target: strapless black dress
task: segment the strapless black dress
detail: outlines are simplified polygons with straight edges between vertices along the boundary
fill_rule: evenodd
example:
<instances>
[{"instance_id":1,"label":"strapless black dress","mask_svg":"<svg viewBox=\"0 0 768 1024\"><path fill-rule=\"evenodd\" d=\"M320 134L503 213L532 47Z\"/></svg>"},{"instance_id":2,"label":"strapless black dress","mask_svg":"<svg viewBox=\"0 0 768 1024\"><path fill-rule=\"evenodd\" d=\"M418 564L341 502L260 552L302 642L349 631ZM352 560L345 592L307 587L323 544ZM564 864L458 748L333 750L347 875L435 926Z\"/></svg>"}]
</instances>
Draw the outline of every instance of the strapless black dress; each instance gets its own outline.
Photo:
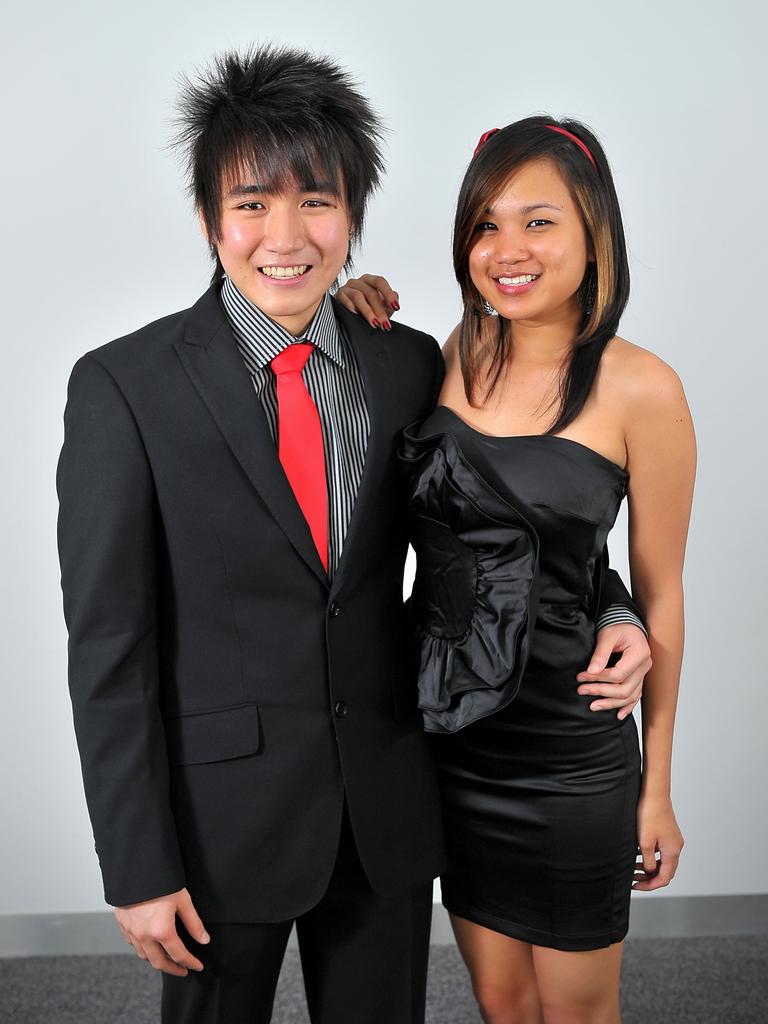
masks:
<instances>
[{"instance_id":1,"label":"strapless black dress","mask_svg":"<svg viewBox=\"0 0 768 1024\"><path fill-rule=\"evenodd\" d=\"M411 604L419 651L419 701L427 730L432 732L441 777L449 867L441 880L444 906L454 914L525 942L565 950L596 949L620 941L627 932L636 847L636 813L640 781L640 754L635 720L588 709L593 698L578 695L576 674L586 668L594 648L602 553L626 490L628 475L614 463L575 441L547 435L494 437L477 432L446 407L438 407L422 425L406 432L401 455L406 472L418 569Z\"/></svg>"}]
</instances>

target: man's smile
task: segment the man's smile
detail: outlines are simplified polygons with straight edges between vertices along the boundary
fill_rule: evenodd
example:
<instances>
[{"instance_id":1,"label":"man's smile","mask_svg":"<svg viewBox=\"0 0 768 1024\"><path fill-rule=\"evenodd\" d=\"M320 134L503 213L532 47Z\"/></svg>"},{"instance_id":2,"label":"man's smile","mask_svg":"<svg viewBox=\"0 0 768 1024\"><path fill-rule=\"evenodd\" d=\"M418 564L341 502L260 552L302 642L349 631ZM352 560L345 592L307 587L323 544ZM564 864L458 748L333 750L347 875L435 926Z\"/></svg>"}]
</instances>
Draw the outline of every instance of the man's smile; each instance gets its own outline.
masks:
<instances>
[{"instance_id":1,"label":"man's smile","mask_svg":"<svg viewBox=\"0 0 768 1024\"><path fill-rule=\"evenodd\" d=\"M297 277L302 276L311 268L311 265L302 264L294 266L283 266L269 265L260 267L260 272L267 277L280 279Z\"/></svg>"}]
</instances>

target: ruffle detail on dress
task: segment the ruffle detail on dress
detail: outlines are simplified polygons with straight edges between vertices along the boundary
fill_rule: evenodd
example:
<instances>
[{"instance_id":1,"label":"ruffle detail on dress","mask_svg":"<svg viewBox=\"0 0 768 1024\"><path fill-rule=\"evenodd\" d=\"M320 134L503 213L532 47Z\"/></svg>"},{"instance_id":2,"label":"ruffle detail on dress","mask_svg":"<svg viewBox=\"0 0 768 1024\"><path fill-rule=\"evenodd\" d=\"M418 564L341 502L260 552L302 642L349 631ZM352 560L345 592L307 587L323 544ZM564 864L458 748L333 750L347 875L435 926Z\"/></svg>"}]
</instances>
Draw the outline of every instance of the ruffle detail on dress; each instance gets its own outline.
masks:
<instances>
[{"instance_id":1,"label":"ruffle detail on dress","mask_svg":"<svg viewBox=\"0 0 768 1024\"><path fill-rule=\"evenodd\" d=\"M399 455L406 474L413 543L417 556L417 573L410 605L419 647L418 692L427 732L452 733L507 706L516 696L528 657L538 601L539 538L531 523L489 485L465 459L452 434L440 433L420 439L412 426L406 429Z\"/></svg>"}]
</instances>

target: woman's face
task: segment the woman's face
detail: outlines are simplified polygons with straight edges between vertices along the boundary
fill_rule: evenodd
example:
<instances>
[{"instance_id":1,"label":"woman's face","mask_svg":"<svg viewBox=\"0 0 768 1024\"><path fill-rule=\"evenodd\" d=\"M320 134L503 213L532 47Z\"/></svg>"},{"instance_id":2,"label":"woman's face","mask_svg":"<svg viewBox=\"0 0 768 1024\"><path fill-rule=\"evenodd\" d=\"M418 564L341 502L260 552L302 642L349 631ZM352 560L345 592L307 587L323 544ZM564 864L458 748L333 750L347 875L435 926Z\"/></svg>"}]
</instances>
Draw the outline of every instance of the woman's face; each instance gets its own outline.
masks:
<instances>
[{"instance_id":1,"label":"woman's face","mask_svg":"<svg viewBox=\"0 0 768 1024\"><path fill-rule=\"evenodd\" d=\"M469 271L473 282L483 297L504 317L514 321L551 322L580 316L580 308L576 293L583 279L591 252L581 214L563 177L551 160L539 159L525 164L510 177L500 195L482 215L469 256Z\"/></svg>"}]
</instances>

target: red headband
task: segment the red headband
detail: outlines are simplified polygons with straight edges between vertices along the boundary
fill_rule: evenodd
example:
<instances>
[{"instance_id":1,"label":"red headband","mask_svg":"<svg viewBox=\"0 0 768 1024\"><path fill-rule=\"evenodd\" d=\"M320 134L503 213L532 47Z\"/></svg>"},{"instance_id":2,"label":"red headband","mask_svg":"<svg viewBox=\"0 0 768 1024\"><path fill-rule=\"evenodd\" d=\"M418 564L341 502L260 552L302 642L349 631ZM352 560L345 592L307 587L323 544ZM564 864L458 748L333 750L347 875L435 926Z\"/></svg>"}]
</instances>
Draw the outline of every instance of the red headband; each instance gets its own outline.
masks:
<instances>
[{"instance_id":1,"label":"red headband","mask_svg":"<svg viewBox=\"0 0 768 1024\"><path fill-rule=\"evenodd\" d=\"M597 166L593 156L588 148L582 140L568 130L556 125L546 125L547 128L561 134L576 143L589 159L596 172ZM473 154L474 157L490 137L501 129L494 128L485 132L480 138Z\"/></svg>"},{"instance_id":2,"label":"red headband","mask_svg":"<svg viewBox=\"0 0 768 1024\"><path fill-rule=\"evenodd\" d=\"M476 156L479 151L485 143L489 138L500 130L499 128L492 128L481 135L473 153L473 157Z\"/></svg>"},{"instance_id":3,"label":"red headband","mask_svg":"<svg viewBox=\"0 0 768 1024\"><path fill-rule=\"evenodd\" d=\"M597 166L593 156L588 148L583 141L579 139L576 135L565 129L556 125L547 125L546 127L553 131L557 132L561 134L575 142L588 158L594 168L597 172Z\"/></svg>"}]
</instances>

